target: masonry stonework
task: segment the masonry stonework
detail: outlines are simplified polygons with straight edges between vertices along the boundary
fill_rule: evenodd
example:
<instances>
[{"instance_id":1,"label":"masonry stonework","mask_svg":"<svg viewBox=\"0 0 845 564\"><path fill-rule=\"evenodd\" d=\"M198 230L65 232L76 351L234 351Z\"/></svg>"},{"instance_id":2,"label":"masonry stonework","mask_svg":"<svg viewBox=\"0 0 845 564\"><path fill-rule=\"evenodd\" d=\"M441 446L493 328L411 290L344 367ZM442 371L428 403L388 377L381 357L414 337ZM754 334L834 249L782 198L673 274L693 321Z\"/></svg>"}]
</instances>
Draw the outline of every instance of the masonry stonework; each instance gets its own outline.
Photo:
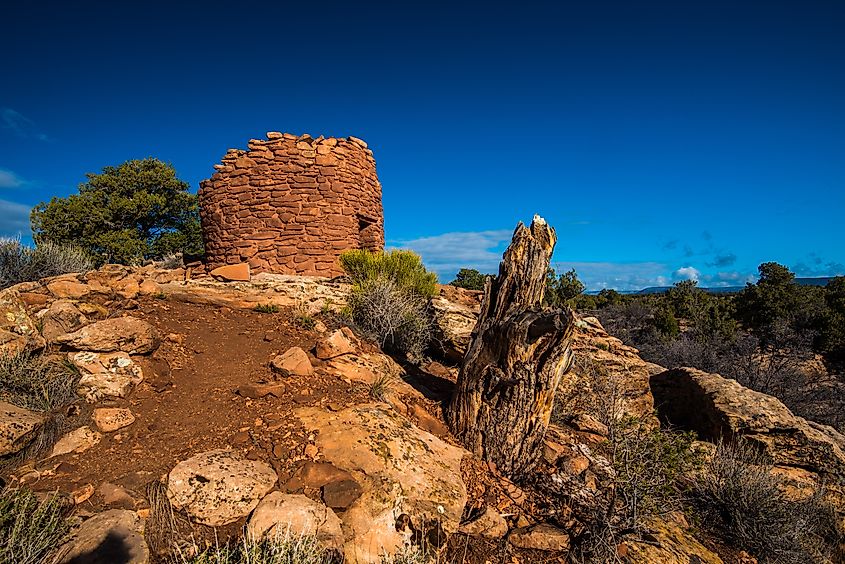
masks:
<instances>
[{"instance_id":1,"label":"masonry stonework","mask_svg":"<svg viewBox=\"0 0 845 564\"><path fill-rule=\"evenodd\" d=\"M199 197L208 268L248 261L252 271L325 276L334 276L342 273L337 257L344 251L350 249L383 250L384 240L381 186L377 178L373 154L362 140L355 138L316 138L269 132L266 140L250 139L247 150L230 149L210 179L201 182Z\"/></svg>"}]
</instances>

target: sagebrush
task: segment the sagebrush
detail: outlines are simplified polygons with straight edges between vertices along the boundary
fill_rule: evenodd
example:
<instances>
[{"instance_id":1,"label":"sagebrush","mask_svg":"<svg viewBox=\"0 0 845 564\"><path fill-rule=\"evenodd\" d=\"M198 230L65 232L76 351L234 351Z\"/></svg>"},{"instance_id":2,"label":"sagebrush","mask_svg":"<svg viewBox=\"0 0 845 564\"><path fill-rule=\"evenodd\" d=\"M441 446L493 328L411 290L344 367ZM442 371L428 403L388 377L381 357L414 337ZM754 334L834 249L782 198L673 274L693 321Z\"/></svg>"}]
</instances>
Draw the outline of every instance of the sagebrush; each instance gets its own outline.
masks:
<instances>
[{"instance_id":1,"label":"sagebrush","mask_svg":"<svg viewBox=\"0 0 845 564\"><path fill-rule=\"evenodd\" d=\"M70 526L65 517L63 505L57 496L49 496L40 500L28 489L7 488L0 491L0 562L19 564L40 564L50 561L57 548L67 539Z\"/></svg>"},{"instance_id":2,"label":"sagebrush","mask_svg":"<svg viewBox=\"0 0 845 564\"><path fill-rule=\"evenodd\" d=\"M41 411L49 411L67 404L77 399L77 385L80 377L78 371L68 361L38 353L21 352L16 354L10 353L0 354L0 399L21 407Z\"/></svg>"},{"instance_id":3,"label":"sagebrush","mask_svg":"<svg viewBox=\"0 0 845 564\"><path fill-rule=\"evenodd\" d=\"M172 564L332 564L333 556L325 550L314 536L293 534L289 528L268 538L258 539L246 534L239 543L219 544L191 555L182 554L181 550L172 561Z\"/></svg>"},{"instance_id":4,"label":"sagebrush","mask_svg":"<svg viewBox=\"0 0 845 564\"><path fill-rule=\"evenodd\" d=\"M348 303L352 319L359 328L376 339L384 350L399 352L410 357L420 357L432 339L432 322L429 315L426 300L420 296L398 286L395 282L385 279L367 280L353 287Z\"/></svg>"},{"instance_id":5,"label":"sagebrush","mask_svg":"<svg viewBox=\"0 0 845 564\"><path fill-rule=\"evenodd\" d=\"M733 442L719 444L706 470L697 477L693 487L694 500L704 525L731 544L754 555L762 563L798 564L830 561L845 538L831 506L826 500L822 489L803 499L793 500L786 496L783 478L773 472L773 462L755 446L742 440Z\"/></svg>"},{"instance_id":6,"label":"sagebrush","mask_svg":"<svg viewBox=\"0 0 845 564\"><path fill-rule=\"evenodd\" d=\"M69 273L77 273L91 270L94 266L94 262L90 256L80 248L72 245L62 245L49 242L44 242L37 246L33 247L22 244L18 239L0 239L0 290L23 282L34 281L44 278Z\"/></svg>"}]
</instances>

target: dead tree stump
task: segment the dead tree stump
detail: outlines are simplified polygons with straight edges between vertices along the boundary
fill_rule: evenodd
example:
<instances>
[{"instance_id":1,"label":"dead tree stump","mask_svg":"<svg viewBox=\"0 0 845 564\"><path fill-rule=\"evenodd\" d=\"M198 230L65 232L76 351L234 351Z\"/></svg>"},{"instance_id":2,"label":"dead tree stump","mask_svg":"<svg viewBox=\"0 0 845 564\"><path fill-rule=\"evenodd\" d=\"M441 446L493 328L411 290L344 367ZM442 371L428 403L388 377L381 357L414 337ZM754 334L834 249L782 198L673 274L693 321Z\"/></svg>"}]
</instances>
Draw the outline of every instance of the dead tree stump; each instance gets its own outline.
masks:
<instances>
[{"instance_id":1,"label":"dead tree stump","mask_svg":"<svg viewBox=\"0 0 845 564\"><path fill-rule=\"evenodd\" d=\"M466 447L484 460L494 463L499 471L512 478L520 478L532 470L540 457L544 436L550 420L556 390L561 379L571 366L573 357L570 345L574 327L574 316L568 308L549 310L542 307L547 271L556 241L555 230L536 215L529 229L519 222L501 263L498 278L487 278L481 312L464 359L447 415L451 430Z\"/></svg>"}]
</instances>

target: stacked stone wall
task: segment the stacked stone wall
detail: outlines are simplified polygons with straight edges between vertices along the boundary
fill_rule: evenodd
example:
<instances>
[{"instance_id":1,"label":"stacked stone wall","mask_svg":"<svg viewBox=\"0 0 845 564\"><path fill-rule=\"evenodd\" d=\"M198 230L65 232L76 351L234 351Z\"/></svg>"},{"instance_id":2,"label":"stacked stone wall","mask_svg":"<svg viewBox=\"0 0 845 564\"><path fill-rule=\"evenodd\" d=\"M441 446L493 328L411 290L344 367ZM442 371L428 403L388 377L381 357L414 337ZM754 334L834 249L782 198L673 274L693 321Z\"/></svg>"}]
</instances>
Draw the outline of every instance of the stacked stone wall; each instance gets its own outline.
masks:
<instances>
[{"instance_id":1,"label":"stacked stone wall","mask_svg":"<svg viewBox=\"0 0 845 564\"><path fill-rule=\"evenodd\" d=\"M359 248L381 251L384 244L383 215L380 184L377 177L373 154L362 140L355 138L317 138L270 132L265 140L251 139L247 150L229 149L211 178L202 182L199 193L203 234L208 268L247 261L253 272L330 276L342 274L337 258L344 250Z\"/></svg>"}]
</instances>

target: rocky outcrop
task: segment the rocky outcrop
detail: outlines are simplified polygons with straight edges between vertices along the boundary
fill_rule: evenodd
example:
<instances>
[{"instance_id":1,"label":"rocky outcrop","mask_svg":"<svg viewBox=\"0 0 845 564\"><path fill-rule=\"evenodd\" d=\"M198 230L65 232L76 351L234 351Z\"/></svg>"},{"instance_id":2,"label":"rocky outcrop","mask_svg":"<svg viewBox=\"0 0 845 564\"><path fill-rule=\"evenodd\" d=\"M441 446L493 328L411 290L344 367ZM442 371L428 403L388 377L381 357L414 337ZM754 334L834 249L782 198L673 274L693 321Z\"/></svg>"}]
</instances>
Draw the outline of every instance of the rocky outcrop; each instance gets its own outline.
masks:
<instances>
[{"instance_id":1,"label":"rocky outcrop","mask_svg":"<svg viewBox=\"0 0 845 564\"><path fill-rule=\"evenodd\" d=\"M127 316L98 321L73 332L57 337L56 342L74 349L83 351L106 352L120 351L130 354L145 354L155 351L159 346L161 338L157 330L147 322L131 316Z\"/></svg>"},{"instance_id":2,"label":"rocky outcrop","mask_svg":"<svg viewBox=\"0 0 845 564\"><path fill-rule=\"evenodd\" d=\"M734 380L690 368L680 368L659 373L651 378L651 387L661 421L698 433L701 438L715 442L721 439L732 440L741 437L765 450L776 465L810 470L822 477L831 485L845 486L845 437L832 428L796 416L777 398L745 388Z\"/></svg>"},{"instance_id":3,"label":"rocky outcrop","mask_svg":"<svg viewBox=\"0 0 845 564\"><path fill-rule=\"evenodd\" d=\"M303 425L315 435L320 456L335 467L349 473L362 488L362 494L340 516L347 534L344 550L345 561L352 563L378 563L385 554L393 554L404 544L410 531L400 532L395 525L400 518L408 519L411 526L421 530L435 522L447 533L457 530L467 498L466 489L461 479L460 464L467 451L450 445L417 427L385 405L368 404L345 409L334 413L314 408L302 408L296 413Z\"/></svg>"},{"instance_id":4,"label":"rocky outcrop","mask_svg":"<svg viewBox=\"0 0 845 564\"><path fill-rule=\"evenodd\" d=\"M184 510L195 522L216 527L231 523L249 514L258 504L261 498L271 490L277 481L277 474L266 462L247 460L228 450L217 450L199 454L176 465L169 474L167 494L172 504L176 507Z\"/></svg>"}]
</instances>

